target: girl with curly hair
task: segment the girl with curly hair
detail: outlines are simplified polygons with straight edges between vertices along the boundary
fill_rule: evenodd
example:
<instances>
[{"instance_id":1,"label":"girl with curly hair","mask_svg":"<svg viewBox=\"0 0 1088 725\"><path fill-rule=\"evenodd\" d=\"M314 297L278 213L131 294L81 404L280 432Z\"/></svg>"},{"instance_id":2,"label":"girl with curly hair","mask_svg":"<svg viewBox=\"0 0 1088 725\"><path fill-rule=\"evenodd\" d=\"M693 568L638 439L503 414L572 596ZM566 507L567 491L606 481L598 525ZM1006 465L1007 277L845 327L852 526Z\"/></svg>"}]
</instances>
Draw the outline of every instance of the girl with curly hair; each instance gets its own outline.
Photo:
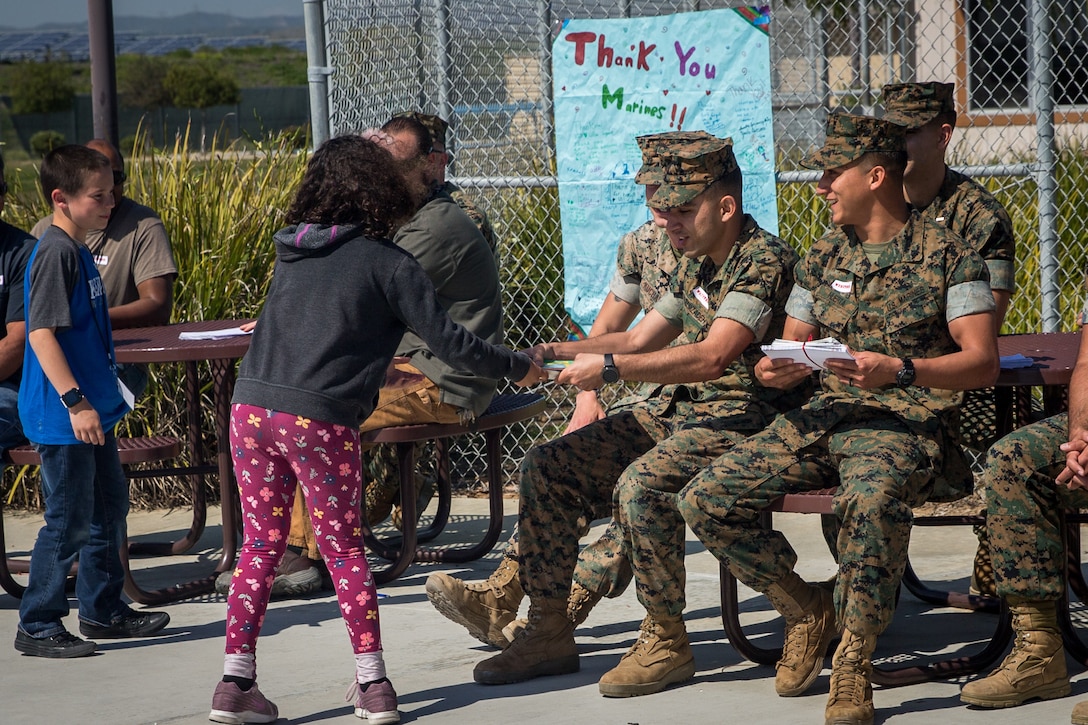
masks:
<instances>
[{"instance_id":1,"label":"girl with curly hair","mask_svg":"<svg viewBox=\"0 0 1088 725\"><path fill-rule=\"evenodd\" d=\"M355 656L356 668L348 698L354 700L355 714L373 725L399 722L396 693L387 678L382 653L376 590L364 551L360 525L361 475L359 425L370 415L399 340L410 326L443 361L486 377L511 379L524 386L544 380L544 373L527 356L489 344L452 322L437 300L432 283L414 258L388 240L400 223L414 212L416 199L385 146L389 137L371 131L365 136L344 136L329 140L313 154L287 217L290 225L274 235L277 266L248 352L241 364L232 403L230 440L240 495L245 537L228 595L224 675L213 696L210 720L223 723L268 723L278 719L278 709L256 688L256 645L277 566L284 552L297 481L305 497L321 553L330 573Z\"/></svg>"}]
</instances>

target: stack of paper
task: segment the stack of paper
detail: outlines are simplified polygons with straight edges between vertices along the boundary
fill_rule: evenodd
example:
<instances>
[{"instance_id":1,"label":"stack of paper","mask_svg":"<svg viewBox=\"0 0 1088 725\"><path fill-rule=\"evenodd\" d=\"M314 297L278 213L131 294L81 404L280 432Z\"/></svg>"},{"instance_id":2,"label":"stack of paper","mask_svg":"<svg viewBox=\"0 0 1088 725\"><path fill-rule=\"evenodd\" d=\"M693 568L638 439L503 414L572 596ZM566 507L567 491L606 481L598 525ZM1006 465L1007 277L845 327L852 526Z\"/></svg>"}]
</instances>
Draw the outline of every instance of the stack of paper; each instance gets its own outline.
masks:
<instances>
[{"instance_id":1,"label":"stack of paper","mask_svg":"<svg viewBox=\"0 0 1088 725\"><path fill-rule=\"evenodd\" d=\"M185 332L179 333L179 340L215 340L252 334L252 331L243 330L239 327L232 328L195 332Z\"/></svg>"},{"instance_id":2,"label":"stack of paper","mask_svg":"<svg viewBox=\"0 0 1088 725\"><path fill-rule=\"evenodd\" d=\"M803 342L790 340L777 339L770 345L763 345L761 348L767 356L773 359L785 359L805 364L814 369L826 369L825 364L827 360L853 360L846 345L833 338L828 338Z\"/></svg>"}]
</instances>

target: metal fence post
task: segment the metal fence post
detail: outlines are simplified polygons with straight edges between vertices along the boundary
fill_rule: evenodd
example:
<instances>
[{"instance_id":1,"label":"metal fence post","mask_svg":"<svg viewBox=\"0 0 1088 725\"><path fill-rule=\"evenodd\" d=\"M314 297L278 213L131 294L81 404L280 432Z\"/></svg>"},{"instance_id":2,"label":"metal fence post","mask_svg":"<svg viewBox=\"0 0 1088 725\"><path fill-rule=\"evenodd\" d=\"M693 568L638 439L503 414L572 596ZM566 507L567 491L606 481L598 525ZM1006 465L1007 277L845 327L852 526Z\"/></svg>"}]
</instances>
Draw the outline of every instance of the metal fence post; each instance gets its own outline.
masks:
<instances>
[{"instance_id":1,"label":"metal fence post","mask_svg":"<svg viewBox=\"0 0 1088 725\"><path fill-rule=\"evenodd\" d=\"M1040 266L1040 284L1042 295L1042 319L1044 332L1058 331L1060 327L1059 292L1059 272L1057 254L1057 235L1055 223L1057 214L1056 195L1056 163L1054 121L1053 77L1052 68L1053 48L1050 41L1052 25L1049 10L1050 0L1029 0L1031 54L1029 78L1033 110L1035 114L1038 150L1034 173L1038 191L1039 244Z\"/></svg>"},{"instance_id":2,"label":"metal fence post","mask_svg":"<svg viewBox=\"0 0 1088 725\"><path fill-rule=\"evenodd\" d=\"M436 0L435 5L434 33L436 38L435 51L437 55L436 64L439 73L436 104L436 112L442 118L454 123L452 103L450 99L450 76L452 65L450 54L451 47L449 26L450 20L450 0Z\"/></svg>"},{"instance_id":3,"label":"metal fence post","mask_svg":"<svg viewBox=\"0 0 1088 725\"><path fill-rule=\"evenodd\" d=\"M329 129L328 77L332 70L327 66L324 24L324 0L303 0L308 69L307 70L310 93L310 117L313 147L317 148L329 138Z\"/></svg>"}]
</instances>

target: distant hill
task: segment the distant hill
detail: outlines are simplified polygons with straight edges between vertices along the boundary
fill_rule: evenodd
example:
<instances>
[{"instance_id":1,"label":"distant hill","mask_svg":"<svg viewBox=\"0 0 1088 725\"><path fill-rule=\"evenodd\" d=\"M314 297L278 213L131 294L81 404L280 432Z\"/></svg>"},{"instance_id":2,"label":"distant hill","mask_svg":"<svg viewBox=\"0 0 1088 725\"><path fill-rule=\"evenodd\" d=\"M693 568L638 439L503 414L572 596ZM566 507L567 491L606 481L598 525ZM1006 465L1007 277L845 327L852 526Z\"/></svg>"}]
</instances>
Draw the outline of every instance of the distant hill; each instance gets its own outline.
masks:
<instances>
[{"instance_id":1,"label":"distant hill","mask_svg":"<svg viewBox=\"0 0 1088 725\"><path fill-rule=\"evenodd\" d=\"M301 13L297 16L286 15L261 18L245 18L219 13L192 12L170 17L126 16L114 16L114 28L117 33L136 33L142 35L198 35L218 37L257 36L298 39L305 38L303 17ZM60 31L75 33L87 33L86 21L77 23L46 23L33 28L13 28L0 25L0 32L27 32Z\"/></svg>"}]
</instances>

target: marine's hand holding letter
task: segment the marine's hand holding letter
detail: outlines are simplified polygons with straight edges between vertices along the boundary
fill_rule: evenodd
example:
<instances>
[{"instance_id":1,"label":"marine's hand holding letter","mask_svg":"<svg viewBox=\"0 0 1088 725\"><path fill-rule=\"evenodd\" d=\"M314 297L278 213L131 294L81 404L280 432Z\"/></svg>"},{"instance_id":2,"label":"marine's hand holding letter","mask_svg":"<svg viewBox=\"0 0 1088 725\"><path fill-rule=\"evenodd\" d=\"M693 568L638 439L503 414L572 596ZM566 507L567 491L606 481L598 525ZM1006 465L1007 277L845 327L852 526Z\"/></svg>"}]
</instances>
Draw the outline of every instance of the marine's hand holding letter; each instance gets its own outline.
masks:
<instances>
[{"instance_id":1,"label":"marine's hand holding letter","mask_svg":"<svg viewBox=\"0 0 1088 725\"><path fill-rule=\"evenodd\" d=\"M896 374L902 366L902 362L897 358L873 352L863 352L851 351L854 360L828 360L825 366L837 376L849 384L864 389L882 387L896 382Z\"/></svg>"},{"instance_id":2,"label":"marine's hand holding letter","mask_svg":"<svg viewBox=\"0 0 1088 725\"><path fill-rule=\"evenodd\" d=\"M595 390L601 387L604 382L601 375L604 365L604 356L596 353L581 353L561 372L557 380L558 383L574 385L583 390Z\"/></svg>"},{"instance_id":3,"label":"marine's hand holding letter","mask_svg":"<svg viewBox=\"0 0 1088 725\"><path fill-rule=\"evenodd\" d=\"M791 361L787 359L776 359L766 356L758 361L754 369L757 380L766 387L784 390L790 389L800 384L811 374L812 370L808 365Z\"/></svg>"}]
</instances>

